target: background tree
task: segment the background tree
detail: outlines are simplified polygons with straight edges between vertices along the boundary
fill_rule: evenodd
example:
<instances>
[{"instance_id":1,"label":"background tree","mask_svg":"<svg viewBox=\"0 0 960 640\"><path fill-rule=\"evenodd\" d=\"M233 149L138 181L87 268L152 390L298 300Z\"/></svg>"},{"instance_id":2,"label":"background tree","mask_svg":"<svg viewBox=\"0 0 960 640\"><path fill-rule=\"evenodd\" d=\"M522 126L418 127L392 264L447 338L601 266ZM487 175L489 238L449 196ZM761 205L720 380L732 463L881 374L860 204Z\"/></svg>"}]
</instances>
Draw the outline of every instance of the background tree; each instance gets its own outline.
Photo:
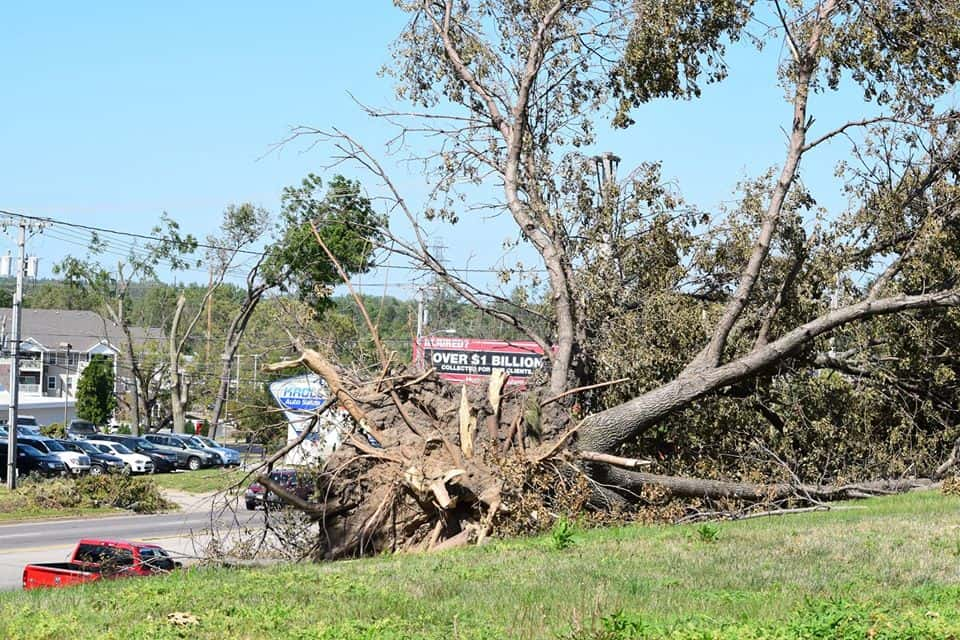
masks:
<instances>
[{"instance_id":1,"label":"background tree","mask_svg":"<svg viewBox=\"0 0 960 640\"><path fill-rule=\"evenodd\" d=\"M103 266L96 257L108 248L108 243L97 234L92 237L88 255L83 259L68 257L54 266L54 273L62 274L67 284L84 295L96 299L97 309L106 322L111 322L121 330L124 340L123 351L131 379L130 391L132 398L130 405L132 416L131 432L136 435L140 432L141 424L147 428L151 425L150 387L155 385L158 378L156 369L147 369L138 354L138 344L142 345L146 336L135 336L134 328L136 320L130 316L131 287L138 281L156 281L157 268L161 265L174 270L189 267L189 257L198 246L194 236L181 234L178 223L163 214L159 225L153 229L154 241L130 249L127 259L118 262L115 270Z\"/></svg>"},{"instance_id":2,"label":"background tree","mask_svg":"<svg viewBox=\"0 0 960 640\"><path fill-rule=\"evenodd\" d=\"M208 262L210 273L208 285L201 298L193 308L193 313L182 323L188 299L185 291L178 297L168 337L171 413L174 433L183 433L185 429L185 412L189 402L190 379L184 372L181 361L190 341L194 330L206 312L208 318L212 320L212 306L214 295L221 286L227 274L241 255L251 253L250 248L259 240L269 216L267 211L247 203L239 206L230 205L224 212L220 235L208 238ZM215 408L213 436L216 434L216 425L219 419L219 411ZM233 354L224 364L228 371ZM256 265L262 259L258 255ZM242 334L242 326L236 339ZM241 306L241 315L245 309Z\"/></svg>"},{"instance_id":3,"label":"background tree","mask_svg":"<svg viewBox=\"0 0 960 640\"><path fill-rule=\"evenodd\" d=\"M118 405L115 393L115 379L112 364L104 355L93 355L77 382L76 405L78 417L98 425L104 425L108 423Z\"/></svg>"},{"instance_id":4,"label":"background tree","mask_svg":"<svg viewBox=\"0 0 960 640\"><path fill-rule=\"evenodd\" d=\"M372 266L373 251L386 225L385 219L374 212L369 200L361 194L359 183L337 175L332 178L324 195L320 195L323 180L311 173L297 186L288 187L283 191L281 219L276 230L276 238L262 259L255 261L247 274L244 298L231 320L225 337L220 366L220 381L212 412L211 434L215 435L226 405L231 376L231 368L247 324L266 293L274 288L291 293L320 313L330 308L329 298L340 278L316 240L318 235L350 274L366 272Z\"/></svg>"}]
</instances>

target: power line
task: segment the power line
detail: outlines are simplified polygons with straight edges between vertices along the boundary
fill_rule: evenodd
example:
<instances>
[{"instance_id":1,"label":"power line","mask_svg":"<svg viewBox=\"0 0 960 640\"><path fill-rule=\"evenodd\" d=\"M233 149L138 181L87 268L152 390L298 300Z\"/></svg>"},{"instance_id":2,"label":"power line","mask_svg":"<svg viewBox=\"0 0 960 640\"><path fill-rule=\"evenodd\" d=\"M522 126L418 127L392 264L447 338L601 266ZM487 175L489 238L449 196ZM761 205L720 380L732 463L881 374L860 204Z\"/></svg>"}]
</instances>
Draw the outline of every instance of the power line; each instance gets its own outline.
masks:
<instances>
[{"instance_id":1,"label":"power line","mask_svg":"<svg viewBox=\"0 0 960 640\"><path fill-rule=\"evenodd\" d=\"M104 233L134 238L151 241L155 241L157 238L153 236L132 232L106 228L69 222L48 217L33 216L25 214L8 211L0 209L0 214L3 214L33 221L85 230L94 233ZM198 241L195 245L199 248L218 250L229 250L233 251L235 247L221 246L203 243ZM264 256L264 252L259 252L250 250L238 249L237 253L260 257Z\"/></svg>"},{"instance_id":2,"label":"power line","mask_svg":"<svg viewBox=\"0 0 960 640\"><path fill-rule=\"evenodd\" d=\"M0 213L18 218L45 223L53 228L58 226L82 230L91 234L102 233L141 240L156 241L156 237L139 233L64 221L49 217L34 216L0 209ZM505 271L518 271L524 273L545 273L546 269L536 268L517 269L513 267L495 268L464 268L448 267L449 271L455 274L499 274ZM268 252L245 249L237 249L233 247L197 242L197 248L221 251L234 251L238 254L258 258L264 257ZM54 233L49 234L60 241L87 248L92 235L88 238L63 230L61 236ZM112 251L110 244L104 252L119 257L126 257L130 253L144 255L142 248L133 243L118 244L127 254ZM377 269L389 269L427 272L426 267L400 264L377 264ZM207 273L207 271L193 268L182 269L182 270L200 273ZM170 261L161 261L169 265ZM412 282L404 284L417 284Z\"/></svg>"}]
</instances>

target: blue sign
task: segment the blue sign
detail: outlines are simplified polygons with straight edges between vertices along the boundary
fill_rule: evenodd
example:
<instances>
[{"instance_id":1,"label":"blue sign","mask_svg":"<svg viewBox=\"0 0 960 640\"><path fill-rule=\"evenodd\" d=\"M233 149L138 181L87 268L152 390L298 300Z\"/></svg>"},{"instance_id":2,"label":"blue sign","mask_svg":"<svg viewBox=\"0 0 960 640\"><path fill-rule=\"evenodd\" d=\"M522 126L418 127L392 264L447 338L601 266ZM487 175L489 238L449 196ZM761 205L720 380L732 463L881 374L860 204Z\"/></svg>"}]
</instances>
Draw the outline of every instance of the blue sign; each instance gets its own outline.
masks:
<instances>
[{"instance_id":1,"label":"blue sign","mask_svg":"<svg viewBox=\"0 0 960 640\"><path fill-rule=\"evenodd\" d=\"M317 375L312 373L273 382L269 387L271 394L282 409L293 411L314 411L323 405L329 395L329 391L324 381Z\"/></svg>"}]
</instances>

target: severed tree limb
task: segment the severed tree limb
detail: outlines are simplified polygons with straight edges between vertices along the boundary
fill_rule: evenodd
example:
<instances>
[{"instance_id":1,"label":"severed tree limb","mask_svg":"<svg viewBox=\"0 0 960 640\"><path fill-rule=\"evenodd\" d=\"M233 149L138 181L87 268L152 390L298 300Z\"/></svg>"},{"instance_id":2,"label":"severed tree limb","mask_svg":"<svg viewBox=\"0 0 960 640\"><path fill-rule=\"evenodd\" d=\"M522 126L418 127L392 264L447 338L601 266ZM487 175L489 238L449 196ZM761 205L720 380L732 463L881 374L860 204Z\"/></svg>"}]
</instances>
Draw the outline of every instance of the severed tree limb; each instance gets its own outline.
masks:
<instances>
[{"instance_id":1,"label":"severed tree limb","mask_svg":"<svg viewBox=\"0 0 960 640\"><path fill-rule=\"evenodd\" d=\"M421 430L416 425L414 421L410 417L403 405L396 391L391 389L388 394L391 400L395 406L407 427L415 434L421 438L425 437Z\"/></svg>"},{"instance_id":2,"label":"severed tree limb","mask_svg":"<svg viewBox=\"0 0 960 640\"><path fill-rule=\"evenodd\" d=\"M385 452L384 450L375 448L362 441L352 434L347 443L368 456L382 460L392 462L401 465L407 464L406 460L397 457Z\"/></svg>"},{"instance_id":3,"label":"severed tree limb","mask_svg":"<svg viewBox=\"0 0 960 640\"><path fill-rule=\"evenodd\" d=\"M960 437L955 442L951 451L947 458L932 474L933 479L938 480L942 479L957 463L960 458Z\"/></svg>"},{"instance_id":4,"label":"severed tree limb","mask_svg":"<svg viewBox=\"0 0 960 640\"><path fill-rule=\"evenodd\" d=\"M324 379L333 395L341 405L351 416L362 429L370 434L379 441L383 443L384 435L373 427L367 417L344 387L339 375L333 366L316 350L304 348L300 341L296 341L296 346L301 352L301 356L295 360L278 362L265 366L265 371L275 371L305 365Z\"/></svg>"},{"instance_id":5,"label":"severed tree limb","mask_svg":"<svg viewBox=\"0 0 960 640\"><path fill-rule=\"evenodd\" d=\"M432 367L427 370L415 378L404 383L394 388L397 390L416 385L423 381L435 372L435 368Z\"/></svg>"},{"instance_id":6,"label":"severed tree limb","mask_svg":"<svg viewBox=\"0 0 960 640\"><path fill-rule=\"evenodd\" d=\"M669 495L680 498L725 499L734 499L750 502L776 501L788 499L820 501L830 501L902 493L916 488L929 487L933 482L925 479L907 479L874 481L855 484L819 486L782 483L768 485L653 474L606 467L603 481L619 488L638 493L646 486L655 486L666 490Z\"/></svg>"},{"instance_id":7,"label":"severed tree limb","mask_svg":"<svg viewBox=\"0 0 960 640\"><path fill-rule=\"evenodd\" d=\"M644 466L654 465L654 462L650 460L629 458L589 451L578 451L576 455L581 459L590 462L594 462L607 464L628 469L632 469Z\"/></svg>"},{"instance_id":8,"label":"severed tree limb","mask_svg":"<svg viewBox=\"0 0 960 640\"><path fill-rule=\"evenodd\" d=\"M567 430L557 441L540 447L534 452L530 460L533 464L538 464L554 456L566 443L577 432L583 424L582 422Z\"/></svg>"},{"instance_id":9,"label":"severed tree limb","mask_svg":"<svg viewBox=\"0 0 960 640\"><path fill-rule=\"evenodd\" d=\"M629 376L615 380L609 381L583 386L568 390L564 392L544 400L540 403L541 408L570 395L589 390L605 387L630 381Z\"/></svg>"},{"instance_id":10,"label":"severed tree limb","mask_svg":"<svg viewBox=\"0 0 960 640\"><path fill-rule=\"evenodd\" d=\"M354 503L332 506L310 502L289 491L280 484L273 481L268 475L261 474L256 477L256 481L285 502L304 512L313 516L318 515L324 519L335 517L356 508L359 503Z\"/></svg>"}]
</instances>

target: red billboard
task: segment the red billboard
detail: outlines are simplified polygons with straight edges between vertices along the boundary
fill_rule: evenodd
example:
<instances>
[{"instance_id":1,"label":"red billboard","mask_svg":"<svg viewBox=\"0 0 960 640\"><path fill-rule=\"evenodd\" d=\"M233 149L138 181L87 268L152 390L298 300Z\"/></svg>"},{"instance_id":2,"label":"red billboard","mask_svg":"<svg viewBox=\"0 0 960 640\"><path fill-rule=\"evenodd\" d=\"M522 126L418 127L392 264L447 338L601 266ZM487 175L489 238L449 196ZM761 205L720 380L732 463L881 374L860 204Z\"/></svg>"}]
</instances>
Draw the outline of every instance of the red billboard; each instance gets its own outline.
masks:
<instances>
[{"instance_id":1,"label":"red billboard","mask_svg":"<svg viewBox=\"0 0 960 640\"><path fill-rule=\"evenodd\" d=\"M508 384L521 384L543 364L543 350L533 341L506 341L439 336L422 337L414 345L414 360L426 368L433 367L441 379L453 382L472 383L484 383L494 369L504 369L509 375Z\"/></svg>"}]
</instances>

